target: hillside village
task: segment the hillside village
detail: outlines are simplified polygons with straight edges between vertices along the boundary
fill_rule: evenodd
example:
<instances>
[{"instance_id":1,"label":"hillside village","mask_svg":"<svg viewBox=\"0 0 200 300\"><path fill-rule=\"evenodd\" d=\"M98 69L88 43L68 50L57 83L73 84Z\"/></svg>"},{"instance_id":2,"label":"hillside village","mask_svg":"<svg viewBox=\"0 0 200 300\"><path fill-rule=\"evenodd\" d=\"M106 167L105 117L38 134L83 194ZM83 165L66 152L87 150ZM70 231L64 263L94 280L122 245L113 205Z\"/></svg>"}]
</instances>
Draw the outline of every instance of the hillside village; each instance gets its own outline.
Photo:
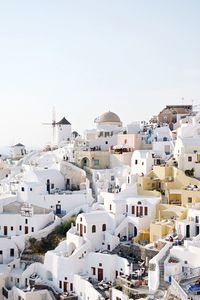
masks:
<instances>
[{"instance_id":1,"label":"hillside village","mask_svg":"<svg viewBox=\"0 0 200 300\"><path fill-rule=\"evenodd\" d=\"M52 123L54 133L52 144L45 146L43 150L27 151L25 146L20 142L12 146L10 156L0 155L0 300L57 300L61 299L74 300L183 299L200 299L200 114L194 110L192 105L167 105L163 110L147 122L142 120L125 125L118 115L110 111L104 113L94 119L94 128L86 130L81 137L65 117L58 122Z\"/></svg>"}]
</instances>

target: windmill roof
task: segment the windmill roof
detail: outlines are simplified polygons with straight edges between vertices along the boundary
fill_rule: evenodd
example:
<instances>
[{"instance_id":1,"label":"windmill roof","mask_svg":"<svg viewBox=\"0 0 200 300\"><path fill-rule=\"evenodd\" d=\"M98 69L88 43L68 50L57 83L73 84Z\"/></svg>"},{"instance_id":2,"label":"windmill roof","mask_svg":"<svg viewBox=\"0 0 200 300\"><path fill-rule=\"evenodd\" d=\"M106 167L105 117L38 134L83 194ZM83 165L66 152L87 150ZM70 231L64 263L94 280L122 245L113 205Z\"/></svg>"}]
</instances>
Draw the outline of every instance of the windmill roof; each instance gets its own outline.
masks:
<instances>
[{"instance_id":1,"label":"windmill roof","mask_svg":"<svg viewBox=\"0 0 200 300\"><path fill-rule=\"evenodd\" d=\"M24 145L20 143L19 143L15 145L13 146L15 147L24 147Z\"/></svg>"},{"instance_id":2,"label":"windmill roof","mask_svg":"<svg viewBox=\"0 0 200 300\"><path fill-rule=\"evenodd\" d=\"M62 125L71 125L71 124L64 116L60 121L55 124Z\"/></svg>"}]
</instances>

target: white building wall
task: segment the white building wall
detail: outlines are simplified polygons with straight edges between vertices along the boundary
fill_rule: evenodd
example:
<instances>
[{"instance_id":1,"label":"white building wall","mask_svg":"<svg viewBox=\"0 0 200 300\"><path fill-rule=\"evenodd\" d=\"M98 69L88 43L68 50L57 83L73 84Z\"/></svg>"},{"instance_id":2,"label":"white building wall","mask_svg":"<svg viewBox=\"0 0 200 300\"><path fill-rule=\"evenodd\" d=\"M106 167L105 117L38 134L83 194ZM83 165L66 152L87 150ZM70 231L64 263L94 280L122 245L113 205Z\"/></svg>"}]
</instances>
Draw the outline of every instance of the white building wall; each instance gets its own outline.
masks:
<instances>
[{"instance_id":1,"label":"white building wall","mask_svg":"<svg viewBox=\"0 0 200 300\"><path fill-rule=\"evenodd\" d=\"M75 275L74 278L74 289L77 295L79 300L85 300L85 299L89 300L93 300L97 299L102 300L104 299L99 292L95 289L94 288L91 283L88 282L87 279L85 279L78 275Z\"/></svg>"},{"instance_id":2,"label":"white building wall","mask_svg":"<svg viewBox=\"0 0 200 300\"><path fill-rule=\"evenodd\" d=\"M60 125L56 125L56 144L58 145L63 142L68 140L71 139L71 127L70 123L69 125L64 125L58 124Z\"/></svg>"},{"instance_id":3,"label":"white building wall","mask_svg":"<svg viewBox=\"0 0 200 300\"><path fill-rule=\"evenodd\" d=\"M29 198L28 202L41 207L55 210L56 208L56 204L60 204L61 205L61 209L66 211L67 212L76 208L77 207L85 206L87 204L91 204L94 200L91 194L91 190L87 190L89 191L78 191L70 192L67 194L62 195L56 194L37 195L37 196Z\"/></svg>"},{"instance_id":4,"label":"white building wall","mask_svg":"<svg viewBox=\"0 0 200 300\"><path fill-rule=\"evenodd\" d=\"M117 290L119 289L112 288L112 296L111 300L116 300L117 298L123 300L129 300L129 296L122 292L123 291Z\"/></svg>"},{"instance_id":5,"label":"white building wall","mask_svg":"<svg viewBox=\"0 0 200 300\"><path fill-rule=\"evenodd\" d=\"M104 254L100 253L90 252L88 256L88 272L90 276L91 277L98 280L98 268L103 269L103 280L107 281L111 281L114 282L116 278L116 270L118 273L124 273L122 274L129 275L130 273L130 269L129 264L127 259L120 257L116 255ZM96 275L92 275L92 268L96 268Z\"/></svg>"},{"instance_id":6,"label":"white building wall","mask_svg":"<svg viewBox=\"0 0 200 300\"><path fill-rule=\"evenodd\" d=\"M131 174L141 174L143 173L144 175L148 173L152 168L154 164L153 152L149 151L145 151L135 150L132 156L131 163Z\"/></svg>"},{"instance_id":7,"label":"white building wall","mask_svg":"<svg viewBox=\"0 0 200 300\"><path fill-rule=\"evenodd\" d=\"M18 214L9 214L3 213L5 214L0 214L0 234L1 236L5 236L5 226L7 229L7 236L11 237L12 236L24 235L25 233L25 227L27 227L28 232L26 233L36 232L45 227L49 223L54 221L54 215L52 211L50 214L33 215L32 217L25 217ZM32 230L33 227L33 232Z\"/></svg>"},{"instance_id":8,"label":"white building wall","mask_svg":"<svg viewBox=\"0 0 200 300\"><path fill-rule=\"evenodd\" d=\"M16 258L18 257L19 253L19 252L15 244L12 240L5 238L1 237L0 240L0 265L3 264L8 264ZM12 249L14 250L11 250Z\"/></svg>"}]
</instances>

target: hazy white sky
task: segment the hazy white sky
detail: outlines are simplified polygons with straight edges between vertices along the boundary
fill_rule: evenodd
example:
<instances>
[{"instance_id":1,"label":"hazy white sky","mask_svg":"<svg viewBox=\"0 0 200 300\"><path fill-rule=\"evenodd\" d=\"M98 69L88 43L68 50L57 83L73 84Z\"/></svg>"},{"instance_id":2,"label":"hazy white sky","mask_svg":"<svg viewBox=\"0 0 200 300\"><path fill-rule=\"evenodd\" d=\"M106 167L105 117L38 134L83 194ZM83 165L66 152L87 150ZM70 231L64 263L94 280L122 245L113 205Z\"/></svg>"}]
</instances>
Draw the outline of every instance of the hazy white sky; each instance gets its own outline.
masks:
<instances>
[{"instance_id":1,"label":"hazy white sky","mask_svg":"<svg viewBox=\"0 0 200 300\"><path fill-rule=\"evenodd\" d=\"M158 112L167 104L181 104L184 96L184 103L191 104L192 98L195 103L200 103L200 0L195 0L100 0L0 0L0 145L9 145L17 142L21 142L27 145L41 145L50 140L51 130L41 123L51 121L52 107L56 107L58 120L64 116L72 123L74 130L82 131L86 128L92 128L94 118L105 111L110 110L118 113L124 123L129 123L134 120L145 119Z\"/></svg>"}]
</instances>

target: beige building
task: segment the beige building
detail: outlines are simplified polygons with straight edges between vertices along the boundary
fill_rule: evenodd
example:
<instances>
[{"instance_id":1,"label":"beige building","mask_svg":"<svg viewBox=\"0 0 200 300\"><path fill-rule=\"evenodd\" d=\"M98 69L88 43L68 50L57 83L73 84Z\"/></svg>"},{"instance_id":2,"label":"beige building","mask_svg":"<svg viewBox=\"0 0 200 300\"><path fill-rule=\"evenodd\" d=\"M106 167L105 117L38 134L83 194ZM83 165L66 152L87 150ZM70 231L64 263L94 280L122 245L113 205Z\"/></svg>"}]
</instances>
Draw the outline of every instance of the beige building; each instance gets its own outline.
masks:
<instances>
[{"instance_id":1,"label":"beige building","mask_svg":"<svg viewBox=\"0 0 200 300\"><path fill-rule=\"evenodd\" d=\"M75 156L75 163L82 168L87 167L93 169L105 169L110 167L110 153L107 151L76 151Z\"/></svg>"}]
</instances>

